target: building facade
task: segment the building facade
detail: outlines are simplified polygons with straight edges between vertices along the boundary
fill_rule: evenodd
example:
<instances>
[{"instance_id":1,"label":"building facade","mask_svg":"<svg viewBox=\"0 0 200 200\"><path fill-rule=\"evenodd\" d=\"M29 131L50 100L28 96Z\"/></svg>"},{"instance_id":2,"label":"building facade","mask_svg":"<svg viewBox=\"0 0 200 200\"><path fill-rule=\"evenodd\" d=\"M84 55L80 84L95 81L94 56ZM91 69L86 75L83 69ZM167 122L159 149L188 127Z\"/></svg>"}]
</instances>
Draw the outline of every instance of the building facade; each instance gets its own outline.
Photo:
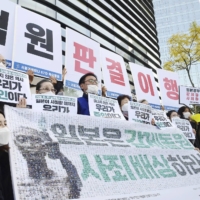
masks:
<instances>
[{"instance_id":1,"label":"building facade","mask_svg":"<svg viewBox=\"0 0 200 200\"><path fill-rule=\"evenodd\" d=\"M62 32L62 41L63 65L65 58L65 28L68 27L100 43L101 46L122 56L126 64L127 70L132 91L134 94L134 85L130 69L128 63L129 62L137 63L153 70L155 80L157 81L156 69L160 67L160 59L157 35L154 14L153 5L151 0L125 0L127 1L119 0L41 0L10 0L25 8L51 19L61 24Z\"/></svg>"},{"instance_id":2,"label":"building facade","mask_svg":"<svg viewBox=\"0 0 200 200\"><path fill-rule=\"evenodd\" d=\"M153 0L154 9L155 13L156 23L158 34L159 44L161 56L161 58L162 66L169 58L169 50L167 42L170 37L174 34L179 33L187 33L191 23L195 20L199 25L200 23L200 14L199 16L200 8L200 1L198 0ZM191 73L192 79L196 87L200 87L200 64L196 65L194 65L191 69ZM189 86L191 85L187 74L185 70L182 70L178 71L180 85L185 85Z\"/></svg>"}]
</instances>

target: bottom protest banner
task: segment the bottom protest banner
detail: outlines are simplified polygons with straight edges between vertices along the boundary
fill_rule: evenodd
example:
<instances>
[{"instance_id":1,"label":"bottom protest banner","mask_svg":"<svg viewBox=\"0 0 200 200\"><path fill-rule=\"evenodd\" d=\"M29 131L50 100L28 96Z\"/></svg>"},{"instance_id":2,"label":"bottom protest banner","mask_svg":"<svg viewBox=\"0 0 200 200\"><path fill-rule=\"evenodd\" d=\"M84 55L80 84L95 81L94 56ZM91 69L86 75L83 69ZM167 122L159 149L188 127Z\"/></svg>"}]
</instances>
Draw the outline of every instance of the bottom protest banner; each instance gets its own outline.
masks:
<instances>
[{"instance_id":1,"label":"bottom protest banner","mask_svg":"<svg viewBox=\"0 0 200 200\"><path fill-rule=\"evenodd\" d=\"M51 112L39 112L26 109L19 109L6 106L6 117L11 134L10 141L10 154L11 168L15 197L17 199L46 199L50 200L57 199L61 200L68 199L99 199L103 200L130 199L154 199L159 200L180 198L181 191L183 195L181 199L185 200L192 199L199 199L200 189L200 155L180 130L176 128L168 130L158 130L153 126L125 121L117 120L111 120L86 116L72 116L64 114ZM179 197L177 194L173 195L170 191L178 191Z\"/></svg>"}]
</instances>

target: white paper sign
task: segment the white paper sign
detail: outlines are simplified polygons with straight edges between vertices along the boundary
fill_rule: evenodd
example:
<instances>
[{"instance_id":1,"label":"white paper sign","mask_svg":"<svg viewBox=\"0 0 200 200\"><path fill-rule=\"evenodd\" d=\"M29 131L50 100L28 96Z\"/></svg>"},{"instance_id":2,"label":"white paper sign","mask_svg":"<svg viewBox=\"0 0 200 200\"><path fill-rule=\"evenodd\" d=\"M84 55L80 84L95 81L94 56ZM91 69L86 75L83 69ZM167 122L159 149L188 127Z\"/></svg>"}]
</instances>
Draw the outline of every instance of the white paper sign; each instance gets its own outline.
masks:
<instances>
[{"instance_id":1,"label":"white paper sign","mask_svg":"<svg viewBox=\"0 0 200 200\"><path fill-rule=\"evenodd\" d=\"M160 102L159 98L155 81L152 70L133 63L129 62L130 67L133 78L135 88L137 96L137 100L140 101L138 100L146 99L152 107L156 109L160 109Z\"/></svg>"},{"instance_id":2,"label":"white paper sign","mask_svg":"<svg viewBox=\"0 0 200 200\"><path fill-rule=\"evenodd\" d=\"M29 79L27 74L21 73L13 70L2 68L0 68L0 101L12 103L19 103L19 99L23 97L27 99L27 104L30 105L31 103L31 95L29 83Z\"/></svg>"},{"instance_id":3,"label":"white paper sign","mask_svg":"<svg viewBox=\"0 0 200 200\"><path fill-rule=\"evenodd\" d=\"M130 105L128 114L129 116L129 121L134 121L140 123L146 124L150 124L151 126L152 114L152 107L149 105L144 104L136 102L134 102L130 101L129 104Z\"/></svg>"},{"instance_id":4,"label":"white paper sign","mask_svg":"<svg viewBox=\"0 0 200 200\"><path fill-rule=\"evenodd\" d=\"M152 115L155 121L156 126L161 129L170 128L174 127L173 126L169 119L167 117L165 113L166 112L161 111L163 110L152 109Z\"/></svg>"},{"instance_id":5,"label":"white paper sign","mask_svg":"<svg viewBox=\"0 0 200 200\"><path fill-rule=\"evenodd\" d=\"M61 34L61 28L59 24L47 18L37 14L29 11L20 7L18 7L16 11L15 37L14 41L13 54L13 68L20 71L26 71L29 69L33 70L35 75L48 78L53 75L58 80L62 80L62 57Z\"/></svg>"},{"instance_id":6,"label":"white paper sign","mask_svg":"<svg viewBox=\"0 0 200 200\"><path fill-rule=\"evenodd\" d=\"M104 79L104 83L107 89L107 96L112 98L116 98L121 94L125 94L131 96L130 86L128 77L125 64L123 58L117 54L107 50L103 48L101 48L101 59L103 75Z\"/></svg>"},{"instance_id":7,"label":"white paper sign","mask_svg":"<svg viewBox=\"0 0 200 200\"><path fill-rule=\"evenodd\" d=\"M54 95L35 94L34 94L32 96L32 108L33 110L42 111L52 111L56 112L73 114L77 114L77 98L73 97L62 96Z\"/></svg>"},{"instance_id":8,"label":"white paper sign","mask_svg":"<svg viewBox=\"0 0 200 200\"><path fill-rule=\"evenodd\" d=\"M16 4L13 3L8 0L0 0L0 53L6 60L8 69L9 68L11 68L12 63L12 59L13 41L14 37L13 36L14 31L15 15L15 10Z\"/></svg>"},{"instance_id":9,"label":"white paper sign","mask_svg":"<svg viewBox=\"0 0 200 200\"><path fill-rule=\"evenodd\" d=\"M172 123L176 125L178 129L179 128L181 130L188 139L195 139L195 136L192 129L191 125L189 121L184 119L176 119L172 118Z\"/></svg>"},{"instance_id":10,"label":"white paper sign","mask_svg":"<svg viewBox=\"0 0 200 200\"><path fill-rule=\"evenodd\" d=\"M90 117L91 116L106 118L117 119L125 120L125 119L121 111L117 100L112 99L99 96L91 94L88 94L89 102Z\"/></svg>"},{"instance_id":11,"label":"white paper sign","mask_svg":"<svg viewBox=\"0 0 200 200\"><path fill-rule=\"evenodd\" d=\"M190 105L200 104L200 88L196 88L184 86L179 86L179 103L182 104L189 106Z\"/></svg>"},{"instance_id":12,"label":"white paper sign","mask_svg":"<svg viewBox=\"0 0 200 200\"><path fill-rule=\"evenodd\" d=\"M160 89L162 100L165 110L178 110L179 106L180 108L179 101L179 93L178 88L179 84L178 79L178 74L174 72L172 72L165 70L161 69L157 69L158 78L160 87Z\"/></svg>"},{"instance_id":13,"label":"white paper sign","mask_svg":"<svg viewBox=\"0 0 200 200\"><path fill-rule=\"evenodd\" d=\"M101 81L101 77L100 58L100 44L77 32L69 28L66 28L66 50L65 61L65 65L68 66L67 71L65 85L70 88L72 88L80 90L80 88L78 83L80 78L85 74L90 72L95 74L99 80L97 81ZM101 89L99 83L99 90Z\"/></svg>"}]
</instances>

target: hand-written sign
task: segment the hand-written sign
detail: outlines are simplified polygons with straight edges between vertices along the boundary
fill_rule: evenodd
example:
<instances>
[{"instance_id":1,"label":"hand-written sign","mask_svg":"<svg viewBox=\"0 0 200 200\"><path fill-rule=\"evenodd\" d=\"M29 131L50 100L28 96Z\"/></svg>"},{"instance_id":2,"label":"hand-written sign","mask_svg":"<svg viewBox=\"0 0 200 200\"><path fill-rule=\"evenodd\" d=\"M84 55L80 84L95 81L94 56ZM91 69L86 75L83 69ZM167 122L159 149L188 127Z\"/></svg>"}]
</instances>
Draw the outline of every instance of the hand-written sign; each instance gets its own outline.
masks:
<instances>
[{"instance_id":1,"label":"hand-written sign","mask_svg":"<svg viewBox=\"0 0 200 200\"><path fill-rule=\"evenodd\" d=\"M27 99L27 104L31 103L31 95L29 85L29 80L28 75L15 71L3 68L0 68L0 101L12 103L19 103L19 99L22 98L22 97Z\"/></svg>"},{"instance_id":2,"label":"hand-written sign","mask_svg":"<svg viewBox=\"0 0 200 200\"><path fill-rule=\"evenodd\" d=\"M99 96L91 94L88 94L89 102L90 115L93 116L107 118L120 119L124 120L125 119L119 107L118 102L119 101L115 100Z\"/></svg>"},{"instance_id":3,"label":"hand-written sign","mask_svg":"<svg viewBox=\"0 0 200 200\"><path fill-rule=\"evenodd\" d=\"M171 123L164 112L160 110L152 109L152 115L155 121L156 126L160 128L161 129L165 128L169 128L173 127L172 123Z\"/></svg>"},{"instance_id":4,"label":"hand-written sign","mask_svg":"<svg viewBox=\"0 0 200 200\"><path fill-rule=\"evenodd\" d=\"M32 97L32 108L33 110L42 111L55 111L63 113L77 114L77 98L73 97L62 96L52 95L54 96L42 94L33 94Z\"/></svg>"},{"instance_id":5,"label":"hand-written sign","mask_svg":"<svg viewBox=\"0 0 200 200\"><path fill-rule=\"evenodd\" d=\"M192 129L191 125L189 121L184 119L179 119L175 118L177 119L172 118L172 123L176 125L178 129L179 128L181 130L188 139L195 139L195 136Z\"/></svg>"},{"instance_id":6,"label":"hand-written sign","mask_svg":"<svg viewBox=\"0 0 200 200\"><path fill-rule=\"evenodd\" d=\"M135 121L141 123L147 124L151 124L152 114L152 110L151 106L144 104L130 101L130 108L128 113L129 115L129 121Z\"/></svg>"},{"instance_id":7,"label":"hand-written sign","mask_svg":"<svg viewBox=\"0 0 200 200\"><path fill-rule=\"evenodd\" d=\"M71 199L94 198L100 196L104 199L109 196L118 195L136 194L142 192L150 192L156 190L161 190L176 188L186 186L196 185L200 184L200 156L181 131L177 129L170 131L159 130L152 126L119 120L112 120L87 116L71 116L60 113L46 112L38 112L27 109L17 109L6 106L6 116L11 134L10 143L11 168L13 176L13 182L16 199L22 199L28 196L33 196L38 199Z\"/></svg>"}]
</instances>

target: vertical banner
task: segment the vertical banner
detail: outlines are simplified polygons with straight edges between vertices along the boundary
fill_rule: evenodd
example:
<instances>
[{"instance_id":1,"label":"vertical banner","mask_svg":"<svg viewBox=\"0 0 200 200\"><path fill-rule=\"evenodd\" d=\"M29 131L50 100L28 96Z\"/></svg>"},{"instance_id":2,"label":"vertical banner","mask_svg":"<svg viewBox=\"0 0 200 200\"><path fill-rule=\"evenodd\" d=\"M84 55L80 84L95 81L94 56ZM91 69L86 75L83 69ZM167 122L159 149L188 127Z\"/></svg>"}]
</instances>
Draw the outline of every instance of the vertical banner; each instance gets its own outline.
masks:
<instances>
[{"instance_id":1,"label":"vertical banner","mask_svg":"<svg viewBox=\"0 0 200 200\"><path fill-rule=\"evenodd\" d=\"M31 95L29 83L29 78L27 74L21 73L13 70L2 68L0 68L0 101L4 102L15 103L19 104L19 99L22 98L26 98L28 106L29 105L31 105Z\"/></svg>"},{"instance_id":2,"label":"vertical banner","mask_svg":"<svg viewBox=\"0 0 200 200\"><path fill-rule=\"evenodd\" d=\"M137 96L137 100L139 100L146 99L152 107L152 108L159 109L160 109L160 102L158 94L157 89L152 71L152 70L133 63L129 62L130 67L133 78L135 88Z\"/></svg>"},{"instance_id":3,"label":"vertical banner","mask_svg":"<svg viewBox=\"0 0 200 200\"><path fill-rule=\"evenodd\" d=\"M112 99L99 96L91 94L88 94L89 104L90 116L100 117L104 118L117 119L125 120L125 119L121 111L117 100Z\"/></svg>"},{"instance_id":4,"label":"vertical banner","mask_svg":"<svg viewBox=\"0 0 200 200\"><path fill-rule=\"evenodd\" d=\"M190 105L200 104L200 88L196 88L184 86L179 86L179 103L182 104L189 106Z\"/></svg>"},{"instance_id":5,"label":"vertical banner","mask_svg":"<svg viewBox=\"0 0 200 200\"><path fill-rule=\"evenodd\" d=\"M161 69L157 69L158 78L159 82L161 95L162 97L162 101L165 108L165 110L178 110L179 106L180 108L179 101L178 80L178 76L177 73L168 71L166 70Z\"/></svg>"},{"instance_id":6,"label":"vertical banner","mask_svg":"<svg viewBox=\"0 0 200 200\"><path fill-rule=\"evenodd\" d=\"M125 64L123 58L117 54L114 53L103 48L101 48L101 59L103 75L104 79L104 83L107 89L107 96L113 98L117 98L120 94L124 94L129 95L131 96L130 87L129 81L127 73Z\"/></svg>"},{"instance_id":7,"label":"vertical banner","mask_svg":"<svg viewBox=\"0 0 200 200\"><path fill-rule=\"evenodd\" d=\"M152 107L149 105L144 104L136 102L134 102L130 101L129 104L130 105L128 114L129 116L129 121L134 121L140 123L147 124L151 125L152 115Z\"/></svg>"},{"instance_id":8,"label":"vertical banner","mask_svg":"<svg viewBox=\"0 0 200 200\"><path fill-rule=\"evenodd\" d=\"M17 7L16 12L16 18L14 43L13 52L13 68L17 70L25 72L29 69L33 70L35 75L48 78L53 75L58 80L62 80L62 57L61 34L61 28L59 24L49 19L42 16L29 11L20 7Z\"/></svg>"},{"instance_id":9,"label":"vertical banner","mask_svg":"<svg viewBox=\"0 0 200 200\"><path fill-rule=\"evenodd\" d=\"M67 87L76 89L80 90L80 88L78 84L80 78L85 74L90 72L95 74L98 78L98 81L101 81L101 77L100 58L100 44L77 32L72 30L73 29L66 28L66 47L65 64L67 68L67 71L65 84ZM100 88L100 84L99 83L99 89L102 89Z\"/></svg>"},{"instance_id":10,"label":"vertical banner","mask_svg":"<svg viewBox=\"0 0 200 200\"><path fill-rule=\"evenodd\" d=\"M15 12L16 4L13 3L8 0L0 0L0 53L6 60L8 69L9 68L11 68L12 64L12 58L13 42L13 38L15 18Z\"/></svg>"}]
</instances>

